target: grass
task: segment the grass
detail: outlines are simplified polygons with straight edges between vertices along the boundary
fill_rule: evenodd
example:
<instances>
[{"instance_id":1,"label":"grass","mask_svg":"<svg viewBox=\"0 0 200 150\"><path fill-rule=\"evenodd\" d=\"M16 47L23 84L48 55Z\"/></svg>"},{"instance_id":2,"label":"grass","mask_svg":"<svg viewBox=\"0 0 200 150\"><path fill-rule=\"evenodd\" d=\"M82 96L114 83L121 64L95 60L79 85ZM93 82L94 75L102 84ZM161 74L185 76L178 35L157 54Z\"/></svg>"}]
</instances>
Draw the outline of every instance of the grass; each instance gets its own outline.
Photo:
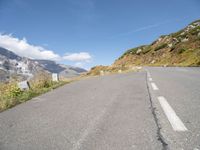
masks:
<instances>
[{"instance_id":1,"label":"grass","mask_svg":"<svg viewBox=\"0 0 200 150\"><path fill-rule=\"evenodd\" d=\"M19 89L16 82L9 83L5 84L0 83L0 112L7 109L12 107L18 104L22 103L31 99L35 97L45 93L61 86L65 84L71 82L69 81L64 81L54 82L47 78L42 79L40 78L39 80L35 80L30 82L31 88L28 90L23 91Z\"/></svg>"},{"instance_id":2,"label":"grass","mask_svg":"<svg viewBox=\"0 0 200 150\"><path fill-rule=\"evenodd\" d=\"M116 74L121 73L134 72L140 70L139 68L134 66L129 66L122 65L118 66L97 66L92 68L86 75L87 77L96 76L105 75Z\"/></svg>"}]
</instances>

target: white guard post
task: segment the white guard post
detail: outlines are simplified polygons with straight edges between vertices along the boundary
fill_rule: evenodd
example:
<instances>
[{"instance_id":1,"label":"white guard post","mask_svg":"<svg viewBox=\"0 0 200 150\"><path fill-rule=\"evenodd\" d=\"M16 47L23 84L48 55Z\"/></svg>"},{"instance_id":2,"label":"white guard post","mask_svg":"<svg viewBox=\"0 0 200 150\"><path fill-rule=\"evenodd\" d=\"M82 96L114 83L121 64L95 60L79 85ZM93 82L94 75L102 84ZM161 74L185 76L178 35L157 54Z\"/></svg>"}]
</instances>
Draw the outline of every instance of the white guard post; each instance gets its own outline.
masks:
<instances>
[{"instance_id":1,"label":"white guard post","mask_svg":"<svg viewBox=\"0 0 200 150\"><path fill-rule=\"evenodd\" d=\"M58 74L57 73L53 73L52 76L52 81L54 81L58 82L59 81L58 76Z\"/></svg>"},{"instance_id":2,"label":"white guard post","mask_svg":"<svg viewBox=\"0 0 200 150\"><path fill-rule=\"evenodd\" d=\"M18 87L22 90L29 90L30 89L30 85L29 85L28 81L23 81L18 83Z\"/></svg>"}]
</instances>

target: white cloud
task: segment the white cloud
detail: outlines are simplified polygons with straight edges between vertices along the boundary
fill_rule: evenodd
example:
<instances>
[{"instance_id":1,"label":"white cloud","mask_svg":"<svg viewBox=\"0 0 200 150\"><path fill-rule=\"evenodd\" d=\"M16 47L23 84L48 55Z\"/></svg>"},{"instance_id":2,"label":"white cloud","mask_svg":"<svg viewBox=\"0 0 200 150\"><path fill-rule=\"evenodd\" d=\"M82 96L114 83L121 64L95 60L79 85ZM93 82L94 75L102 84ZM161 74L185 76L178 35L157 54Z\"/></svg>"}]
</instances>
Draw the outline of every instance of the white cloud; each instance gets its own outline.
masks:
<instances>
[{"instance_id":1,"label":"white cloud","mask_svg":"<svg viewBox=\"0 0 200 150\"><path fill-rule=\"evenodd\" d=\"M52 50L49 50L41 46L32 45L27 42L26 38L20 39L12 36L12 34L8 34L8 35L0 33L0 47L1 47L5 48L15 53L20 56L26 57L34 59L41 59L59 61L70 61L75 62L75 66L80 67L82 67L87 63L91 62L92 58L92 57L88 52L70 53L68 55L68 53L63 56L61 56L57 54Z\"/></svg>"},{"instance_id":2,"label":"white cloud","mask_svg":"<svg viewBox=\"0 0 200 150\"><path fill-rule=\"evenodd\" d=\"M76 67L78 67L82 68L84 65L84 63L82 62L77 62L73 65Z\"/></svg>"},{"instance_id":3,"label":"white cloud","mask_svg":"<svg viewBox=\"0 0 200 150\"><path fill-rule=\"evenodd\" d=\"M72 61L76 61L80 62L81 61L90 62L92 58L92 57L89 53L85 52L82 52L78 53L67 54L62 58L65 60Z\"/></svg>"},{"instance_id":4,"label":"white cloud","mask_svg":"<svg viewBox=\"0 0 200 150\"><path fill-rule=\"evenodd\" d=\"M0 34L0 47L2 47L12 51L17 54L21 56L22 56L34 59L41 59L56 60L56 61L61 59L61 57L57 54L55 53L51 50L46 49L40 46L38 46L32 45L27 42L26 38L24 38L21 40L15 37L14 37L10 34L11 35L6 35Z\"/></svg>"}]
</instances>

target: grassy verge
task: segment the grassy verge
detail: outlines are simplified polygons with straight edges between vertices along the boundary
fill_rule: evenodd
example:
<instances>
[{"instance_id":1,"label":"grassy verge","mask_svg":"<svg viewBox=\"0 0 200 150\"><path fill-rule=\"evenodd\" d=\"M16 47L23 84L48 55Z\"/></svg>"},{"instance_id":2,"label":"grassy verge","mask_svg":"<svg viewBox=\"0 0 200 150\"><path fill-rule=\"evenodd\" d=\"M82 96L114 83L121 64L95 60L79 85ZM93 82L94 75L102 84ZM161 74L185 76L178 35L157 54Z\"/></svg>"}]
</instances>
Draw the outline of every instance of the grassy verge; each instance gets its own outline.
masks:
<instances>
[{"instance_id":1,"label":"grassy verge","mask_svg":"<svg viewBox=\"0 0 200 150\"><path fill-rule=\"evenodd\" d=\"M30 82L31 88L28 90L23 91L19 89L16 82L9 83L5 84L0 84L0 112L1 112L18 104L22 103L31 99L34 97L38 96L52 90L70 82L71 81L65 81L53 82L47 78L42 80L41 79L36 81L35 80Z\"/></svg>"},{"instance_id":2,"label":"grassy verge","mask_svg":"<svg viewBox=\"0 0 200 150\"><path fill-rule=\"evenodd\" d=\"M94 76L105 75L114 74L121 73L136 72L140 70L142 68L135 66L95 66L97 67L93 67L87 74L87 76Z\"/></svg>"}]
</instances>

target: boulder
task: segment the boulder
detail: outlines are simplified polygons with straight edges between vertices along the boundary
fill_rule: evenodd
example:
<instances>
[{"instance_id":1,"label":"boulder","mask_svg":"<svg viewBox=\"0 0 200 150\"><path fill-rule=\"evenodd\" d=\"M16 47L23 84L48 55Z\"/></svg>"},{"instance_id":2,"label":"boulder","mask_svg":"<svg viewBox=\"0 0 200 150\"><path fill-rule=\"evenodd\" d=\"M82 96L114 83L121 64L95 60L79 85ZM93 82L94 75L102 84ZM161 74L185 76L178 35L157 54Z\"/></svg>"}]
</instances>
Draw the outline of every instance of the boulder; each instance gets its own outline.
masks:
<instances>
[{"instance_id":1,"label":"boulder","mask_svg":"<svg viewBox=\"0 0 200 150\"><path fill-rule=\"evenodd\" d=\"M136 54L138 54L142 52L141 48L140 50L139 48L136 52Z\"/></svg>"},{"instance_id":2,"label":"boulder","mask_svg":"<svg viewBox=\"0 0 200 150\"><path fill-rule=\"evenodd\" d=\"M169 43L168 46L169 47L171 48L173 45L172 43Z\"/></svg>"},{"instance_id":3,"label":"boulder","mask_svg":"<svg viewBox=\"0 0 200 150\"><path fill-rule=\"evenodd\" d=\"M153 60L152 59L151 64L153 64L157 61Z\"/></svg>"},{"instance_id":4,"label":"boulder","mask_svg":"<svg viewBox=\"0 0 200 150\"><path fill-rule=\"evenodd\" d=\"M190 40L187 38L185 38L180 41L182 42L186 42Z\"/></svg>"}]
</instances>

